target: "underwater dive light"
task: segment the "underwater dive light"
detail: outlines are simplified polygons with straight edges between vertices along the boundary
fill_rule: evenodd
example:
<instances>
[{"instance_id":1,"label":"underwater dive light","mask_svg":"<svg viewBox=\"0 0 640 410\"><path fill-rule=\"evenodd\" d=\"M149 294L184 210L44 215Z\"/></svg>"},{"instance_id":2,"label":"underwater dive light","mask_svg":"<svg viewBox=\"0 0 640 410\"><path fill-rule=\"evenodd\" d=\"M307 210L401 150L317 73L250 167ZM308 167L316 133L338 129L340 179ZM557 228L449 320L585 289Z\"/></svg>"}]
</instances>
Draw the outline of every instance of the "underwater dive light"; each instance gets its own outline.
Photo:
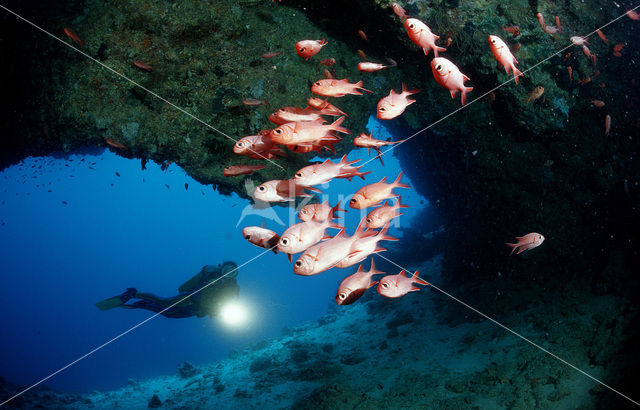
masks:
<instances>
[{"instance_id":1,"label":"underwater dive light","mask_svg":"<svg viewBox=\"0 0 640 410\"><path fill-rule=\"evenodd\" d=\"M248 319L248 311L246 307L237 301L231 301L223 306L220 312L220 317L222 321L225 325L233 327L237 327L241 325L246 323Z\"/></svg>"}]
</instances>

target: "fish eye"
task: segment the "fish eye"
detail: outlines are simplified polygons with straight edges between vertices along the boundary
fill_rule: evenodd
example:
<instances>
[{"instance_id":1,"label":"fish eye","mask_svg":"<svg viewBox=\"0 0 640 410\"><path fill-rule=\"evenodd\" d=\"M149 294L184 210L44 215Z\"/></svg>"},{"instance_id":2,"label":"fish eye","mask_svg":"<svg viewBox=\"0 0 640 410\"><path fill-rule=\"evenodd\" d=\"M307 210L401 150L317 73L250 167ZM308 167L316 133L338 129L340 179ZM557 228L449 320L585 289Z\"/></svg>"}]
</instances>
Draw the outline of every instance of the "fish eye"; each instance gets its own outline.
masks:
<instances>
[{"instance_id":1,"label":"fish eye","mask_svg":"<svg viewBox=\"0 0 640 410\"><path fill-rule=\"evenodd\" d=\"M274 133L280 135L278 134L282 134L282 129L276 129L275 128Z\"/></svg>"},{"instance_id":2,"label":"fish eye","mask_svg":"<svg viewBox=\"0 0 640 410\"><path fill-rule=\"evenodd\" d=\"M415 26L412 22L409 26L410 29L413 29Z\"/></svg>"},{"instance_id":3,"label":"fish eye","mask_svg":"<svg viewBox=\"0 0 640 410\"><path fill-rule=\"evenodd\" d=\"M283 112L287 111L283 108L279 109L279 111Z\"/></svg>"},{"instance_id":4,"label":"fish eye","mask_svg":"<svg viewBox=\"0 0 640 410\"><path fill-rule=\"evenodd\" d=\"M295 262L295 266L299 267L302 266L302 262L298 260L298 261Z\"/></svg>"},{"instance_id":5,"label":"fish eye","mask_svg":"<svg viewBox=\"0 0 640 410\"><path fill-rule=\"evenodd\" d=\"M304 209L302 210L301 211L302 214L306 214L309 212L305 209Z\"/></svg>"},{"instance_id":6,"label":"fish eye","mask_svg":"<svg viewBox=\"0 0 640 410\"><path fill-rule=\"evenodd\" d=\"M263 192L267 189L263 186L259 186L258 189L259 191Z\"/></svg>"},{"instance_id":7,"label":"fish eye","mask_svg":"<svg viewBox=\"0 0 640 410\"><path fill-rule=\"evenodd\" d=\"M300 50L300 52L304 52L305 51L305 47L301 47Z\"/></svg>"},{"instance_id":8,"label":"fish eye","mask_svg":"<svg viewBox=\"0 0 640 410\"><path fill-rule=\"evenodd\" d=\"M225 170L230 170L230 168L232 167L228 166L223 169Z\"/></svg>"},{"instance_id":9,"label":"fish eye","mask_svg":"<svg viewBox=\"0 0 640 410\"><path fill-rule=\"evenodd\" d=\"M288 243L289 242L288 239L284 238L282 238L280 242L281 242L281 244L286 246Z\"/></svg>"},{"instance_id":10,"label":"fish eye","mask_svg":"<svg viewBox=\"0 0 640 410\"><path fill-rule=\"evenodd\" d=\"M250 235L246 235L245 238L246 240L250 240L251 236Z\"/></svg>"},{"instance_id":11,"label":"fish eye","mask_svg":"<svg viewBox=\"0 0 640 410\"><path fill-rule=\"evenodd\" d=\"M316 86L320 86L321 84L319 81L313 84Z\"/></svg>"},{"instance_id":12,"label":"fish eye","mask_svg":"<svg viewBox=\"0 0 640 410\"><path fill-rule=\"evenodd\" d=\"M371 218L367 218L366 221L367 223L371 223L372 222Z\"/></svg>"},{"instance_id":13,"label":"fish eye","mask_svg":"<svg viewBox=\"0 0 640 410\"><path fill-rule=\"evenodd\" d=\"M442 66L441 64L437 64L435 68L436 68L437 71L441 71L442 70Z\"/></svg>"},{"instance_id":14,"label":"fish eye","mask_svg":"<svg viewBox=\"0 0 640 410\"><path fill-rule=\"evenodd\" d=\"M386 111L385 107L381 107L380 106L379 111L383 112Z\"/></svg>"},{"instance_id":15,"label":"fish eye","mask_svg":"<svg viewBox=\"0 0 640 410\"><path fill-rule=\"evenodd\" d=\"M340 293L339 296L340 299L343 300L346 298L346 294L344 293Z\"/></svg>"},{"instance_id":16,"label":"fish eye","mask_svg":"<svg viewBox=\"0 0 640 410\"><path fill-rule=\"evenodd\" d=\"M299 172L295 174L296 177L301 178L303 177L301 176L303 176L301 172Z\"/></svg>"},{"instance_id":17,"label":"fish eye","mask_svg":"<svg viewBox=\"0 0 640 410\"><path fill-rule=\"evenodd\" d=\"M388 283L384 282L386 283L383 283L381 284L382 288L387 289L389 287Z\"/></svg>"},{"instance_id":18,"label":"fish eye","mask_svg":"<svg viewBox=\"0 0 640 410\"><path fill-rule=\"evenodd\" d=\"M238 142L237 145L239 147L241 147L245 144L242 142Z\"/></svg>"},{"instance_id":19,"label":"fish eye","mask_svg":"<svg viewBox=\"0 0 640 410\"><path fill-rule=\"evenodd\" d=\"M349 201L352 203L356 203L358 201L354 198L353 198Z\"/></svg>"},{"instance_id":20,"label":"fish eye","mask_svg":"<svg viewBox=\"0 0 640 410\"><path fill-rule=\"evenodd\" d=\"M496 40L495 39L491 39L491 43L495 44Z\"/></svg>"}]
</instances>

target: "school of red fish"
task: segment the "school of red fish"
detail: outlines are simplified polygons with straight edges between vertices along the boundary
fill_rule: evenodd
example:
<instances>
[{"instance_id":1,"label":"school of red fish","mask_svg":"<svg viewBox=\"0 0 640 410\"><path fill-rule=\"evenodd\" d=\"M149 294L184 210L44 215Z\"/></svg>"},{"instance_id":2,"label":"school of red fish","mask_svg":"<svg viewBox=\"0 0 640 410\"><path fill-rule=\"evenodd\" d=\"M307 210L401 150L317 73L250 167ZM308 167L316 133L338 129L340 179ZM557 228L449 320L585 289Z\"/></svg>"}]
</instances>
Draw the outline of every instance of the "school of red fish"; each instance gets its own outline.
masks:
<instances>
[{"instance_id":1,"label":"school of red fish","mask_svg":"<svg viewBox=\"0 0 640 410\"><path fill-rule=\"evenodd\" d=\"M346 268L363 262L369 256L386 250L378 242L398 240L387 234L391 221L401 215L401 197L393 190L411 187L401 182L402 171L391 184L384 178L378 182L363 186L350 197L349 206L354 209L374 208L362 219L352 235L347 235L344 227L334 221L342 210L339 202L332 207L328 202L308 204L300 209L298 216L301 222L291 225L280 235L262 226L247 226L242 231L244 238L256 246L287 254L291 262L293 254L301 254L294 264L294 273L300 275L315 275L335 267ZM342 139L337 133L352 134L342 124L348 115L327 99L372 92L363 87L363 80L351 84L348 79L336 79L331 71L325 67L324 78L313 83L310 92L324 98L310 97L306 108L282 107L271 114L267 119L277 126L240 139L233 146L233 153L255 159L269 159L287 155L286 149L299 153L330 151L335 154L334 145ZM266 181L255 189L254 198L267 202L295 201L296 197L309 197L311 192L322 193L313 186L328 183L335 178L364 178L369 172L361 172L355 161L348 161L345 154L337 163L329 160L301 168L291 179ZM393 3L391 8L403 24L409 38L428 55L432 50L434 56L430 64L435 81L449 91L453 99L459 91L463 107L472 88L465 85L465 81L471 81L452 61L440 56L447 49L436 44L440 38L423 22L408 15L401 5ZM377 292L385 297L396 298L420 289L416 285L430 285L415 272L410 278L403 271L374 280L373 276L386 273L377 271L372 257L369 271L364 271L361 264L355 273L345 278L339 286L335 299L339 305L348 305L359 299L367 289L377 284ZM376 116L383 121L399 117L415 100L408 98L421 90L411 90L402 82L402 93L391 91L376 104ZM515 65L519 63L513 54L520 48L518 43L511 49L498 35L488 35L489 47L494 57L509 75L512 71L515 84L524 75ZM319 53L330 43L322 40L299 40L295 45L295 52L307 62ZM352 140L355 147L373 149L382 163L381 147L404 142L378 140L363 132ZM543 235L533 232L517 238L517 242L505 244L518 253L538 247L545 239ZM252 174L266 165L239 165L224 167L223 176L230 177ZM555 16L555 26L546 24L543 14L537 12L536 16L543 32L555 37L563 30L559 17ZM357 67L360 72L368 73L397 66L390 58L388 65L367 61L360 62ZM587 38L573 35L569 41L580 47L596 68L596 54L589 49ZM544 94L544 88L538 85L528 95L525 103L534 102ZM84 42L75 31L67 27L63 33L84 48ZM155 69L150 64L136 60L131 64L149 73ZM241 101L248 106L268 105L267 101L250 98ZM513 25L502 29L515 38L520 35L520 27ZM612 47L614 57L621 57L625 43L619 43ZM610 135L611 117L608 113L605 117L605 135ZM261 56L266 59L282 55L281 51L268 51ZM333 58L319 60L321 66L330 67L337 61ZM106 139L107 144L118 149L128 148L112 139ZM640 16L633 10L625 14L634 21L640 20ZM602 31L596 30L597 35L608 47L609 41ZM592 106L602 108L606 103L593 99ZM365 33L360 29L357 34L365 41L369 41ZM364 61L368 57L361 49L357 53ZM326 234L327 229L338 230L333 237ZM591 76L578 81L584 85L591 81ZM573 82L573 70L568 66L569 80ZM328 124L325 117L339 117ZM453 40L448 36L446 43L447 48ZM593 77L600 73L596 70Z\"/></svg>"}]
</instances>

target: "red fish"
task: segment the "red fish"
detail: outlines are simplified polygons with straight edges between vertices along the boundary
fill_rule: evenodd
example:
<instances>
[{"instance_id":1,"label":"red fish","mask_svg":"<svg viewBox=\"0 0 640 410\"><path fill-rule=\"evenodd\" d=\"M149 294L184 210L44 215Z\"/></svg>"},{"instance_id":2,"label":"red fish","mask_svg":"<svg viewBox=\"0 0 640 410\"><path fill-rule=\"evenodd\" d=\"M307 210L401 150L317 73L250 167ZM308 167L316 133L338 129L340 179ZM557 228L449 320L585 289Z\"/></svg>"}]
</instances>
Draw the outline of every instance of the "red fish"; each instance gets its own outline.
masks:
<instances>
[{"instance_id":1,"label":"red fish","mask_svg":"<svg viewBox=\"0 0 640 410\"><path fill-rule=\"evenodd\" d=\"M431 66L434 77L439 84L450 91L452 98L455 98L456 93L460 90L462 97L461 96L462 105L464 106L466 102L466 94L472 91L474 87L466 87L463 82L470 80L467 76L460 72L459 68L450 61L444 58L434 58L431 62Z\"/></svg>"},{"instance_id":2,"label":"red fish","mask_svg":"<svg viewBox=\"0 0 640 410\"><path fill-rule=\"evenodd\" d=\"M381 70L390 67L385 65L377 63L369 62L359 62L357 66L358 70L362 72L373 72Z\"/></svg>"},{"instance_id":3,"label":"red fish","mask_svg":"<svg viewBox=\"0 0 640 410\"><path fill-rule=\"evenodd\" d=\"M348 305L353 303L363 295L367 289L377 284L379 281L373 281L373 275L386 273L384 272L375 270L374 259L372 258L370 270L366 272L362 270L362 265L359 266L357 271L343 280L338 289L336 297L336 303L339 305Z\"/></svg>"},{"instance_id":4,"label":"red fish","mask_svg":"<svg viewBox=\"0 0 640 410\"><path fill-rule=\"evenodd\" d=\"M277 255L277 250L276 246L281 237L275 232L265 228L261 226L251 226L245 227L242 231L243 237L251 243L257 246L267 249L272 249Z\"/></svg>"},{"instance_id":5,"label":"red fish","mask_svg":"<svg viewBox=\"0 0 640 410\"><path fill-rule=\"evenodd\" d=\"M271 138L273 142L285 145L308 145L314 143L318 143L322 141L337 141L341 139L331 133L334 131L348 134L352 133L341 125L346 117L340 117L331 124L323 124L324 121L315 121L293 122L284 124L276 128L272 131Z\"/></svg>"},{"instance_id":6,"label":"red fish","mask_svg":"<svg viewBox=\"0 0 640 410\"><path fill-rule=\"evenodd\" d=\"M545 239L543 235L533 232L521 237L515 237L519 241L515 244L511 243L506 243L506 245L512 248L511 255L516 249L518 250L517 254L520 254L521 252L535 248L542 244Z\"/></svg>"},{"instance_id":7,"label":"red fish","mask_svg":"<svg viewBox=\"0 0 640 410\"><path fill-rule=\"evenodd\" d=\"M416 271L410 278L406 277L404 269L398 275L389 275L382 278L377 288L377 292L381 295L390 298L395 298L403 296L410 292L421 290L413 285L416 284L429 285L429 283L418 276L419 271Z\"/></svg>"},{"instance_id":8,"label":"red fish","mask_svg":"<svg viewBox=\"0 0 640 410\"><path fill-rule=\"evenodd\" d=\"M319 64L326 66L331 66L335 64L336 62L335 58L329 58L327 59L323 59L319 61Z\"/></svg>"},{"instance_id":9,"label":"red fish","mask_svg":"<svg viewBox=\"0 0 640 410\"><path fill-rule=\"evenodd\" d=\"M346 211L340 208L340 200L333 208L329 204L327 200L322 203L318 203L305 205L299 212L298 215L299 219L304 222L311 220L318 222L322 222L326 220L330 217L335 218L339 218L335 214L339 211Z\"/></svg>"},{"instance_id":10,"label":"red fish","mask_svg":"<svg viewBox=\"0 0 640 410\"><path fill-rule=\"evenodd\" d=\"M608 39L606 37L603 32L599 29L596 29L596 32L597 34L603 42L608 45L609 43Z\"/></svg>"},{"instance_id":11,"label":"red fish","mask_svg":"<svg viewBox=\"0 0 640 410\"><path fill-rule=\"evenodd\" d=\"M228 166L223 169L223 176L228 177L242 175L247 175L262 169L266 167L266 165L231 165L233 166Z\"/></svg>"},{"instance_id":12,"label":"red fish","mask_svg":"<svg viewBox=\"0 0 640 410\"><path fill-rule=\"evenodd\" d=\"M278 155L283 155L279 150L278 145L273 142L269 134L262 133L257 135L247 136L240 139L234 144L233 151L234 153L247 156L251 158L259 159L263 159L265 158L270 159Z\"/></svg>"},{"instance_id":13,"label":"red fish","mask_svg":"<svg viewBox=\"0 0 640 410\"><path fill-rule=\"evenodd\" d=\"M490 46L492 52L497 61L503 66L507 74L512 70L514 75L515 83L518 84L518 77L524 75L515 66L518 62L513 55L504 41L499 37L494 35L490 35L488 39Z\"/></svg>"},{"instance_id":14,"label":"red fish","mask_svg":"<svg viewBox=\"0 0 640 410\"><path fill-rule=\"evenodd\" d=\"M120 149L128 149L126 146L120 143L113 139L105 137L105 142L109 145L115 148Z\"/></svg>"},{"instance_id":15,"label":"red fish","mask_svg":"<svg viewBox=\"0 0 640 410\"><path fill-rule=\"evenodd\" d=\"M323 115L340 116L346 116L348 115L335 106L329 103L325 100L315 97L311 97L308 101L308 105L313 108L322 112Z\"/></svg>"},{"instance_id":16,"label":"red fish","mask_svg":"<svg viewBox=\"0 0 640 410\"><path fill-rule=\"evenodd\" d=\"M251 98L242 100L243 105L252 106L269 105L269 103L267 101L258 99Z\"/></svg>"},{"instance_id":17,"label":"red fish","mask_svg":"<svg viewBox=\"0 0 640 410\"><path fill-rule=\"evenodd\" d=\"M408 205L404 205L400 203L402 197L398 197L396 204L392 205L384 205L380 207L376 208L369 212L365 220L367 229L374 229L383 227L393 219L398 217L403 214L399 212L400 208L408 208Z\"/></svg>"},{"instance_id":18,"label":"red fish","mask_svg":"<svg viewBox=\"0 0 640 410\"><path fill-rule=\"evenodd\" d=\"M611 117L608 113L605 118L605 135L608 136L609 136L611 127Z\"/></svg>"},{"instance_id":19,"label":"red fish","mask_svg":"<svg viewBox=\"0 0 640 410\"><path fill-rule=\"evenodd\" d=\"M363 94L357 90L360 90L371 93L373 92L362 88L362 81L355 83L349 83L347 79L338 80L336 79L324 79L315 82L311 87L311 91L316 94L327 97L341 97L348 94L357 95L361 95Z\"/></svg>"},{"instance_id":20,"label":"red fish","mask_svg":"<svg viewBox=\"0 0 640 410\"><path fill-rule=\"evenodd\" d=\"M562 26L561 25L559 16L556 15L555 18L556 25L560 31L562 28Z\"/></svg>"},{"instance_id":21,"label":"red fish","mask_svg":"<svg viewBox=\"0 0 640 410\"><path fill-rule=\"evenodd\" d=\"M143 61L134 60L133 63L134 66L143 70L148 71L154 71L154 67L149 64L142 62Z\"/></svg>"},{"instance_id":22,"label":"red fish","mask_svg":"<svg viewBox=\"0 0 640 410\"><path fill-rule=\"evenodd\" d=\"M358 253L358 251L351 251L352 244L359 239L364 237L376 235L378 233L372 230L364 231L362 221L353 236L349 237L343 232L328 240L317 244L306 250L294 264L294 274L308 276L320 273L336 266L340 261L349 256Z\"/></svg>"},{"instance_id":23,"label":"red fish","mask_svg":"<svg viewBox=\"0 0 640 410\"><path fill-rule=\"evenodd\" d=\"M322 111L318 111L308 108L303 109L296 107L284 107L271 114L268 118L270 121L278 125L282 125L289 122L310 121L324 121L321 115L326 114Z\"/></svg>"},{"instance_id":24,"label":"red fish","mask_svg":"<svg viewBox=\"0 0 640 410\"><path fill-rule=\"evenodd\" d=\"M417 45L423 49L425 55L428 55L429 51L433 49L435 57L438 57L438 51L446 51L445 48L437 46L435 42L440 36L435 35L426 24L419 20L414 18L407 18L404 25L410 39Z\"/></svg>"},{"instance_id":25,"label":"red fish","mask_svg":"<svg viewBox=\"0 0 640 410\"><path fill-rule=\"evenodd\" d=\"M627 45L624 43L618 43L620 44L616 44L613 48L614 53L615 52L619 52Z\"/></svg>"},{"instance_id":26,"label":"red fish","mask_svg":"<svg viewBox=\"0 0 640 410\"><path fill-rule=\"evenodd\" d=\"M547 25L543 27L543 30L547 33L553 36L555 36L560 30L558 27L550 25Z\"/></svg>"},{"instance_id":27,"label":"red fish","mask_svg":"<svg viewBox=\"0 0 640 410\"><path fill-rule=\"evenodd\" d=\"M592 104L596 107L601 108L605 106L605 103L603 101L599 100L592 100L591 103Z\"/></svg>"},{"instance_id":28,"label":"red fish","mask_svg":"<svg viewBox=\"0 0 640 410\"><path fill-rule=\"evenodd\" d=\"M573 80L573 71L571 66L568 66L567 68L570 82L574 81Z\"/></svg>"},{"instance_id":29,"label":"red fish","mask_svg":"<svg viewBox=\"0 0 640 410\"><path fill-rule=\"evenodd\" d=\"M331 228L343 230L345 228L332 222L333 217L331 215L322 222L311 221L303 222L292 225L288 228L285 231L281 236L277 246L278 251L288 254L291 263L291 255L302 252L319 242L324 238L326 229Z\"/></svg>"},{"instance_id":30,"label":"red fish","mask_svg":"<svg viewBox=\"0 0 640 410\"><path fill-rule=\"evenodd\" d=\"M590 44L586 39L586 38L579 36L573 36L569 38L571 39L570 40L574 45L583 46L586 44Z\"/></svg>"},{"instance_id":31,"label":"red fish","mask_svg":"<svg viewBox=\"0 0 640 410\"><path fill-rule=\"evenodd\" d=\"M295 46L296 48L296 53L301 57L307 60L317 54L328 42L324 39L320 40L304 40L297 42Z\"/></svg>"},{"instance_id":32,"label":"red fish","mask_svg":"<svg viewBox=\"0 0 640 410\"><path fill-rule=\"evenodd\" d=\"M359 147L368 148L368 154L370 154L370 149L372 148L377 151L379 157L383 166L384 165L381 154L380 147L390 145L398 144L403 142L406 140L390 141L384 141L372 138L372 135L368 135L363 132L359 136L354 138L353 142L354 146Z\"/></svg>"},{"instance_id":33,"label":"red fish","mask_svg":"<svg viewBox=\"0 0 640 410\"><path fill-rule=\"evenodd\" d=\"M84 47L85 43L72 28L65 27L63 31L67 37L79 44L82 48Z\"/></svg>"},{"instance_id":34,"label":"red fish","mask_svg":"<svg viewBox=\"0 0 640 410\"><path fill-rule=\"evenodd\" d=\"M293 180L299 185L306 186L310 186L322 184L330 182L333 178L345 178L350 181L355 176L360 176L364 181L364 176L372 172L359 172L360 167L351 166L361 160L347 161L347 155L344 155L338 163L333 163L328 159L319 164L315 164L304 167L295 173Z\"/></svg>"},{"instance_id":35,"label":"red fish","mask_svg":"<svg viewBox=\"0 0 640 410\"><path fill-rule=\"evenodd\" d=\"M397 117L401 115L409 105L413 104L416 100L409 99L408 96L420 92L420 90L408 90L404 82L402 84L402 93L397 93L392 89L389 95L383 98L378 102L376 112L379 119L389 120Z\"/></svg>"},{"instance_id":36,"label":"red fish","mask_svg":"<svg viewBox=\"0 0 640 410\"><path fill-rule=\"evenodd\" d=\"M394 12L401 20L401 21L405 21L408 17L405 10L398 3L394 2L393 4L392 2L392 8Z\"/></svg>"},{"instance_id":37,"label":"red fish","mask_svg":"<svg viewBox=\"0 0 640 410\"><path fill-rule=\"evenodd\" d=\"M322 192L312 187L305 187L297 185L291 180L271 180L262 184L255 189L253 195L256 199L267 202L279 202L294 201L296 196L307 197L311 196L304 190L308 190L320 193Z\"/></svg>"},{"instance_id":38,"label":"red fish","mask_svg":"<svg viewBox=\"0 0 640 410\"><path fill-rule=\"evenodd\" d=\"M367 37L363 30L358 30L358 34L363 40L368 41Z\"/></svg>"},{"instance_id":39,"label":"red fish","mask_svg":"<svg viewBox=\"0 0 640 410\"><path fill-rule=\"evenodd\" d=\"M362 50L358 49L357 52L358 56L363 60L366 60L367 58L366 54Z\"/></svg>"},{"instance_id":40,"label":"red fish","mask_svg":"<svg viewBox=\"0 0 640 410\"><path fill-rule=\"evenodd\" d=\"M390 198L396 197L399 195L393 193L393 189L398 188L410 188L410 186L400 182L403 172L400 172L395 181L391 183L386 183L386 176L378 182L360 188L352 197L349 203L350 207L356 209L364 209L373 206L377 206L383 201Z\"/></svg>"},{"instance_id":41,"label":"red fish","mask_svg":"<svg viewBox=\"0 0 640 410\"><path fill-rule=\"evenodd\" d=\"M514 38L520 35L520 30L519 26L513 25L515 26L508 26L503 28L503 31L505 31L513 35L514 37Z\"/></svg>"},{"instance_id":42,"label":"red fish","mask_svg":"<svg viewBox=\"0 0 640 410\"><path fill-rule=\"evenodd\" d=\"M272 58L282 54L282 52L278 51L271 51L263 54L262 57L266 59Z\"/></svg>"},{"instance_id":43,"label":"red fish","mask_svg":"<svg viewBox=\"0 0 640 410\"><path fill-rule=\"evenodd\" d=\"M537 18L541 27L542 27L544 31L544 29L546 26L544 18L545 17L541 14L543 13L538 12L536 15Z\"/></svg>"},{"instance_id":44,"label":"red fish","mask_svg":"<svg viewBox=\"0 0 640 410\"><path fill-rule=\"evenodd\" d=\"M640 14L633 10L628 10L625 14L632 20L636 21L640 20Z\"/></svg>"},{"instance_id":45,"label":"red fish","mask_svg":"<svg viewBox=\"0 0 640 410\"><path fill-rule=\"evenodd\" d=\"M354 241L350 249L352 253L346 257L337 264L335 266L339 268L344 268L352 266L365 260L370 255L385 251L386 249L378 246L378 242L383 240L392 241L398 241L398 239L387 234L389 228L389 224L387 224L375 235L367 236Z\"/></svg>"}]
</instances>

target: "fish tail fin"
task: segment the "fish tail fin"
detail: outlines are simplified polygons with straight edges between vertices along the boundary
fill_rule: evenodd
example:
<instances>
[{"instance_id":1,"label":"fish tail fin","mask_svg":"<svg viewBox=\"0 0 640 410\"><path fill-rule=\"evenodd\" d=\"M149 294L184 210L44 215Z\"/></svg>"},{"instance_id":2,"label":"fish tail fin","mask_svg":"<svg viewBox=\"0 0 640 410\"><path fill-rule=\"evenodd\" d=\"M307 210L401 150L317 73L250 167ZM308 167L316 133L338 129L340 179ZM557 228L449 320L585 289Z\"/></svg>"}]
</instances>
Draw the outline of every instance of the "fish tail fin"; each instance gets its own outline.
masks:
<instances>
[{"instance_id":1,"label":"fish tail fin","mask_svg":"<svg viewBox=\"0 0 640 410\"><path fill-rule=\"evenodd\" d=\"M375 268L375 264L373 256L371 259L371 263L370 272L372 272L372 275L378 274L382 274L387 272L380 271L377 271Z\"/></svg>"},{"instance_id":2,"label":"fish tail fin","mask_svg":"<svg viewBox=\"0 0 640 410\"><path fill-rule=\"evenodd\" d=\"M353 175L356 176L360 176L363 180L365 179L364 176L371 173L373 171L369 171L365 172L357 172Z\"/></svg>"},{"instance_id":3,"label":"fish tail fin","mask_svg":"<svg viewBox=\"0 0 640 410\"><path fill-rule=\"evenodd\" d=\"M411 278L413 282L415 282L424 285L429 285L429 283L418 276L419 275L419 271L417 269L412 276Z\"/></svg>"},{"instance_id":4,"label":"fish tail fin","mask_svg":"<svg viewBox=\"0 0 640 410\"><path fill-rule=\"evenodd\" d=\"M523 76L525 75L513 65L513 69L514 75L515 83L518 84L518 77Z\"/></svg>"},{"instance_id":5,"label":"fish tail fin","mask_svg":"<svg viewBox=\"0 0 640 410\"><path fill-rule=\"evenodd\" d=\"M506 245L510 247L511 247L511 251L510 255L513 254L513 253L519 245L518 244L506 243L504 244Z\"/></svg>"},{"instance_id":6,"label":"fish tail fin","mask_svg":"<svg viewBox=\"0 0 640 410\"><path fill-rule=\"evenodd\" d=\"M363 85L363 81L361 80L355 84L355 88L359 88L361 90L369 93L373 93L373 91L368 90L362 87Z\"/></svg>"},{"instance_id":7,"label":"fish tail fin","mask_svg":"<svg viewBox=\"0 0 640 410\"><path fill-rule=\"evenodd\" d=\"M331 124L331 130L348 134L352 134L350 131L343 127L341 127L341 125L344 121L346 117L345 116L341 116L335 121Z\"/></svg>"},{"instance_id":8,"label":"fish tail fin","mask_svg":"<svg viewBox=\"0 0 640 410\"><path fill-rule=\"evenodd\" d=\"M340 208L340 202L342 201L338 201L338 203L333 207L332 208L332 215L335 219L335 213L340 211L345 212L347 210Z\"/></svg>"},{"instance_id":9,"label":"fish tail fin","mask_svg":"<svg viewBox=\"0 0 640 410\"><path fill-rule=\"evenodd\" d=\"M396 179L392 184L394 187L401 188L411 188L410 185L401 183L400 181L403 175L403 172L401 171Z\"/></svg>"},{"instance_id":10,"label":"fish tail fin","mask_svg":"<svg viewBox=\"0 0 640 410\"><path fill-rule=\"evenodd\" d=\"M463 91L461 92L462 100L462 105L464 106L466 103L466 94L469 92L473 91L473 87L465 87Z\"/></svg>"},{"instance_id":11,"label":"fish tail fin","mask_svg":"<svg viewBox=\"0 0 640 410\"><path fill-rule=\"evenodd\" d=\"M398 208L407 208L411 207L409 205L401 204L401 196L398 196L396 204Z\"/></svg>"},{"instance_id":12,"label":"fish tail fin","mask_svg":"<svg viewBox=\"0 0 640 410\"><path fill-rule=\"evenodd\" d=\"M380 240L385 240L398 241L398 238L392 237L394 236L387 235L388 229L389 231L390 224L391 223L387 222L377 235L378 236L380 237Z\"/></svg>"},{"instance_id":13,"label":"fish tail fin","mask_svg":"<svg viewBox=\"0 0 640 410\"><path fill-rule=\"evenodd\" d=\"M384 163L382 157L382 153L379 147L374 147L378 154L377 154L376 158L379 158L381 162L381 165L384 166Z\"/></svg>"},{"instance_id":14,"label":"fish tail fin","mask_svg":"<svg viewBox=\"0 0 640 410\"><path fill-rule=\"evenodd\" d=\"M402 92L405 93L407 94L405 95L409 95L417 93L421 91L422 90L418 89L409 90L404 82L402 82ZM413 100L412 102L414 102Z\"/></svg>"}]
</instances>

